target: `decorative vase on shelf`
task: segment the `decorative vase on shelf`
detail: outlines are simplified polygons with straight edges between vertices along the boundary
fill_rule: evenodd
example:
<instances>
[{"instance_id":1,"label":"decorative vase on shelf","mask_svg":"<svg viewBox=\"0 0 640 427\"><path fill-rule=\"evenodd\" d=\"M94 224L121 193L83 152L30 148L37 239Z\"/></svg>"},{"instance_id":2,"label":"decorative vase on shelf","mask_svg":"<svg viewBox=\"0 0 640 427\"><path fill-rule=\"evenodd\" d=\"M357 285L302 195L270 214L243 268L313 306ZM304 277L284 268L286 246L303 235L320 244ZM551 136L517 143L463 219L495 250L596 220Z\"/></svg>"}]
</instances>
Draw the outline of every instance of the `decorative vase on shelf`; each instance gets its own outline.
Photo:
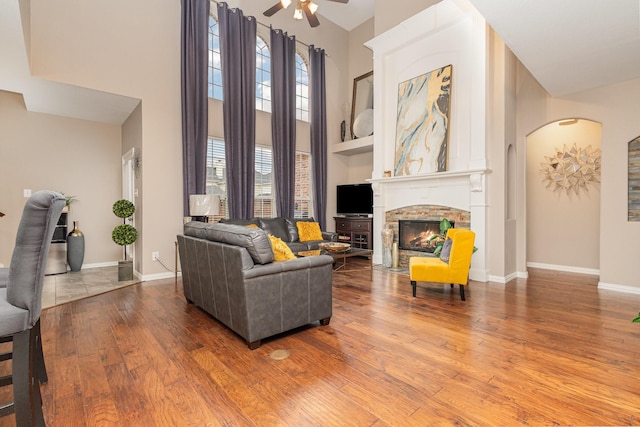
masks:
<instances>
[{"instance_id":1,"label":"decorative vase on shelf","mask_svg":"<svg viewBox=\"0 0 640 427\"><path fill-rule=\"evenodd\" d=\"M389 269L392 265L392 247L394 235L393 231L388 223L385 223L384 227L381 233L382 234L383 252L383 266Z\"/></svg>"},{"instance_id":2,"label":"decorative vase on shelf","mask_svg":"<svg viewBox=\"0 0 640 427\"><path fill-rule=\"evenodd\" d=\"M67 261L72 271L76 272L81 270L84 258L85 247L84 234L78 229L78 221L74 221L74 227L67 237Z\"/></svg>"}]
</instances>

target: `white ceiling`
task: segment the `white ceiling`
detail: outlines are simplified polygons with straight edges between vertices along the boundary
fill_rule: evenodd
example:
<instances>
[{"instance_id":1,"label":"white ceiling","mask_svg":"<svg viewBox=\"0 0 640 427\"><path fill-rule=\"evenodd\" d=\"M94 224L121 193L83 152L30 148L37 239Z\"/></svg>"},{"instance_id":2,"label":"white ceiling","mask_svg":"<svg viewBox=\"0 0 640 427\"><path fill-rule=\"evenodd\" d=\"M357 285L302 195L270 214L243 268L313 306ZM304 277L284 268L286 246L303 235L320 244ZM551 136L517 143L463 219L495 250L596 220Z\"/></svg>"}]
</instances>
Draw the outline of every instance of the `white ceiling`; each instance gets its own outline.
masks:
<instances>
[{"instance_id":1,"label":"white ceiling","mask_svg":"<svg viewBox=\"0 0 640 427\"><path fill-rule=\"evenodd\" d=\"M551 96L562 96L640 77L640 0L470 0L519 59Z\"/></svg>"},{"instance_id":2,"label":"white ceiling","mask_svg":"<svg viewBox=\"0 0 640 427\"><path fill-rule=\"evenodd\" d=\"M348 31L350 31L374 16L374 0L349 0L349 4L343 4L335 2L331 2L326 0L313 0L319 5L318 14L337 24Z\"/></svg>"},{"instance_id":3,"label":"white ceiling","mask_svg":"<svg viewBox=\"0 0 640 427\"><path fill-rule=\"evenodd\" d=\"M0 78L0 90L18 93L22 94L26 107L28 111L52 114L106 123L121 124L126 120L139 103L139 99L94 90L38 78L31 76L24 40L18 0L2 0L2 9L0 13Z\"/></svg>"},{"instance_id":4,"label":"white ceiling","mask_svg":"<svg viewBox=\"0 0 640 427\"><path fill-rule=\"evenodd\" d=\"M557 97L640 77L640 0L469 0L550 95ZM381 1L391 3L391 0L350 0L347 5L324 0L313 0L319 4L318 14L349 31L374 16L374 4ZM265 8L273 4L275 0L257 0L265 3Z\"/></svg>"}]
</instances>

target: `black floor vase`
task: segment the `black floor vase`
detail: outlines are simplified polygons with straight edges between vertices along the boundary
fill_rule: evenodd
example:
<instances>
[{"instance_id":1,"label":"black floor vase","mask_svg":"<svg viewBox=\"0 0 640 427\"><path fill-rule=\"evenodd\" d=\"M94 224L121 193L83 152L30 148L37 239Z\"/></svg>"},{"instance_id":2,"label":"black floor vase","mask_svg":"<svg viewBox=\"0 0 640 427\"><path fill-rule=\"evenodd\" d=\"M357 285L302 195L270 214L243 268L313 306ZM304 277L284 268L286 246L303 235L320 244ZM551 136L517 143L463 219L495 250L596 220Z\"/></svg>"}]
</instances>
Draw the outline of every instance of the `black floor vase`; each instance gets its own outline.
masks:
<instances>
[{"instance_id":1,"label":"black floor vase","mask_svg":"<svg viewBox=\"0 0 640 427\"><path fill-rule=\"evenodd\" d=\"M78 221L74 221L74 227L67 237L67 262L70 268L70 270L75 272L80 271L84 260L85 242L84 234L78 229Z\"/></svg>"}]
</instances>

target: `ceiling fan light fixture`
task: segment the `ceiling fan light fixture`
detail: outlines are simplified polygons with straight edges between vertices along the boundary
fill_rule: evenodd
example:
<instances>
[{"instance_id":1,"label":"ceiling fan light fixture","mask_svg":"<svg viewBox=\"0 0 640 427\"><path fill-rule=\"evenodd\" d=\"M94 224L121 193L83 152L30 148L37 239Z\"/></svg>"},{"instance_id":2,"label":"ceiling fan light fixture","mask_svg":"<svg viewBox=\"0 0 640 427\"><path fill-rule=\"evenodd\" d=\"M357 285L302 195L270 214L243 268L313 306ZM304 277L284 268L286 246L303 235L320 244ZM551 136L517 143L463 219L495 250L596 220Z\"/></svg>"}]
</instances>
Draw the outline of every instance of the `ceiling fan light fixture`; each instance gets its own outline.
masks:
<instances>
[{"instance_id":1,"label":"ceiling fan light fixture","mask_svg":"<svg viewBox=\"0 0 640 427\"><path fill-rule=\"evenodd\" d=\"M308 5L309 11L312 13L310 14L315 14L318 8L318 5L314 3L312 2L314 1L309 1Z\"/></svg>"},{"instance_id":2,"label":"ceiling fan light fixture","mask_svg":"<svg viewBox=\"0 0 640 427\"><path fill-rule=\"evenodd\" d=\"M297 20L302 20L303 18L303 12L302 7L298 4L295 9L294 13L293 18Z\"/></svg>"},{"instance_id":3,"label":"ceiling fan light fixture","mask_svg":"<svg viewBox=\"0 0 640 427\"><path fill-rule=\"evenodd\" d=\"M292 2L292 0L280 0L280 1L282 5L282 7L286 9Z\"/></svg>"}]
</instances>

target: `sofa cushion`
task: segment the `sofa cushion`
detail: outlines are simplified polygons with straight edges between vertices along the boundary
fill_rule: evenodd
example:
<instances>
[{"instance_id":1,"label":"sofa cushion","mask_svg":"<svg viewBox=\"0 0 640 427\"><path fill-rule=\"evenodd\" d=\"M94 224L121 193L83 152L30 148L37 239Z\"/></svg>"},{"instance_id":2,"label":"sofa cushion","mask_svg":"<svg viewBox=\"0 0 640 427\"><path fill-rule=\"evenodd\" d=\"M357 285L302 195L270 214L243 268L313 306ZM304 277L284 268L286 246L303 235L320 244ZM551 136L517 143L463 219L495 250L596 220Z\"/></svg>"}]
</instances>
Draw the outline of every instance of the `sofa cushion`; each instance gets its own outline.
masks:
<instances>
[{"instance_id":1,"label":"sofa cushion","mask_svg":"<svg viewBox=\"0 0 640 427\"><path fill-rule=\"evenodd\" d=\"M271 234L281 239L285 242L289 242L290 240L288 231L286 223L284 218L280 217L276 217L274 218L259 218L259 225L266 233Z\"/></svg>"},{"instance_id":2,"label":"sofa cushion","mask_svg":"<svg viewBox=\"0 0 640 427\"><path fill-rule=\"evenodd\" d=\"M246 248L255 263L260 264L265 264L273 262L274 257L272 247L269 239L263 230L247 228L243 226L228 224L205 224L207 227L202 227L191 222L184 225L185 235L202 238L202 228L207 240L215 241Z\"/></svg>"},{"instance_id":3,"label":"sofa cushion","mask_svg":"<svg viewBox=\"0 0 640 427\"><path fill-rule=\"evenodd\" d=\"M306 242L316 240L322 240L323 238L320 228L319 224L316 222L298 222L297 225L299 237L300 242Z\"/></svg>"},{"instance_id":4,"label":"sofa cushion","mask_svg":"<svg viewBox=\"0 0 640 427\"><path fill-rule=\"evenodd\" d=\"M289 237L290 238L289 242L295 242L299 241L299 237L297 225L298 222L313 222L315 218L311 217L312 218L286 218L285 221L288 229Z\"/></svg>"},{"instance_id":5,"label":"sofa cushion","mask_svg":"<svg viewBox=\"0 0 640 427\"><path fill-rule=\"evenodd\" d=\"M296 259L296 257L291 250L288 245L279 238L270 234L268 234L272 247L274 255L274 261L278 262Z\"/></svg>"},{"instance_id":6,"label":"sofa cushion","mask_svg":"<svg viewBox=\"0 0 640 427\"><path fill-rule=\"evenodd\" d=\"M184 234L193 237L199 238L206 239L206 229L209 225L208 223L197 221L190 221L192 222L185 223L183 228L184 230Z\"/></svg>"},{"instance_id":7,"label":"sofa cushion","mask_svg":"<svg viewBox=\"0 0 640 427\"><path fill-rule=\"evenodd\" d=\"M259 222L258 218L244 219L221 218L219 222L219 223L223 223L236 225L247 226L251 224L258 226L259 226Z\"/></svg>"}]
</instances>

